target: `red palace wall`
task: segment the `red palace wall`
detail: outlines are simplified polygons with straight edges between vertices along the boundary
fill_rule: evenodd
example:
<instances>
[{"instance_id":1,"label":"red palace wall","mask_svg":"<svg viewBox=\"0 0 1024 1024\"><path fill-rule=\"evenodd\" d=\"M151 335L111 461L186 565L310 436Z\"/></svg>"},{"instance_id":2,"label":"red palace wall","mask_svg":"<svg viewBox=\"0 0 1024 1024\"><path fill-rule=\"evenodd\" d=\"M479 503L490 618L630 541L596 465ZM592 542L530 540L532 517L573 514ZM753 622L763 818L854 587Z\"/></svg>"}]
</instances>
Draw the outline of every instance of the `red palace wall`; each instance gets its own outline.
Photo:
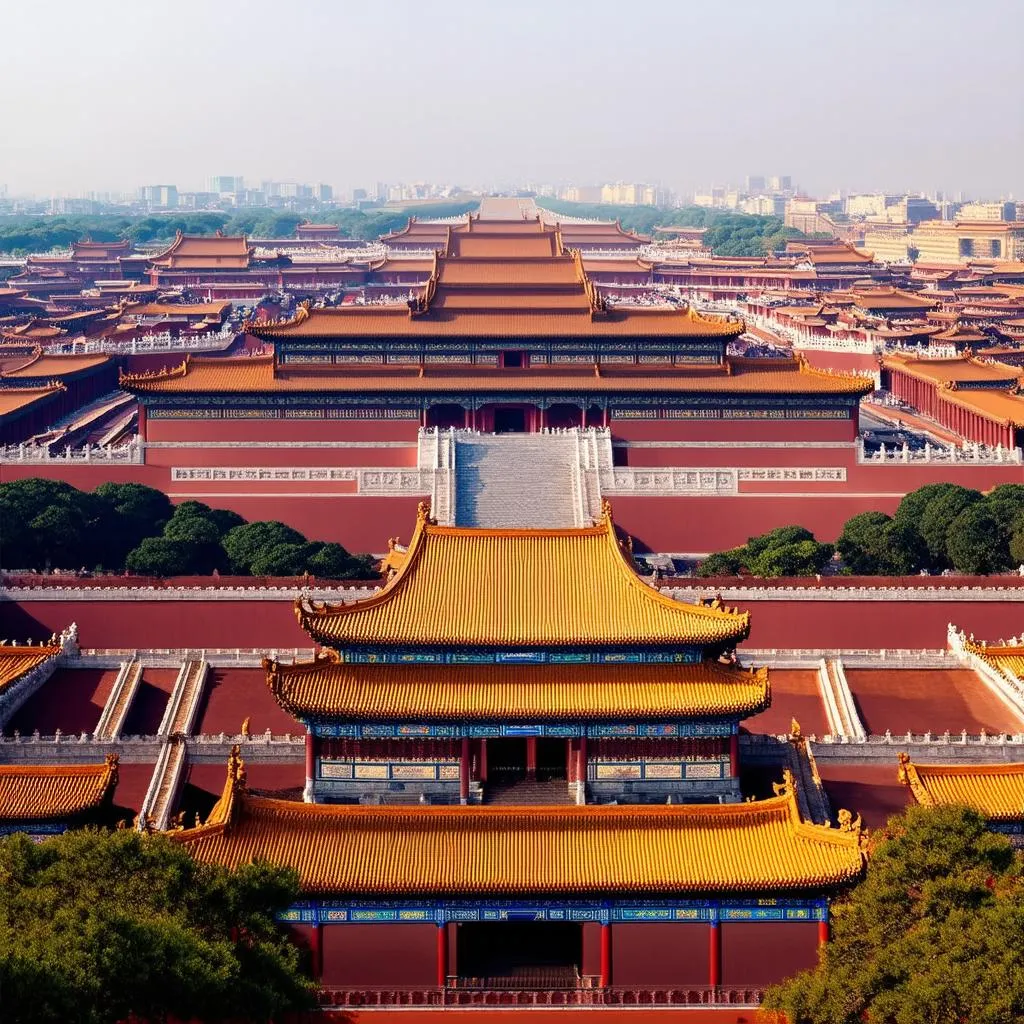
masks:
<instances>
[{"instance_id":1,"label":"red palace wall","mask_svg":"<svg viewBox=\"0 0 1024 1024\"><path fill-rule=\"evenodd\" d=\"M415 443L419 427L418 420L340 420L242 419L215 420L161 419L149 417L146 423L146 439L150 441L295 441L330 441L335 440L370 441L403 440Z\"/></svg>"},{"instance_id":2,"label":"red palace wall","mask_svg":"<svg viewBox=\"0 0 1024 1024\"><path fill-rule=\"evenodd\" d=\"M766 986L816 964L818 947L817 923L811 922L725 922L720 925L722 954L722 985L727 986Z\"/></svg>"},{"instance_id":3,"label":"red palace wall","mask_svg":"<svg viewBox=\"0 0 1024 1024\"><path fill-rule=\"evenodd\" d=\"M745 441L852 441L857 437L853 419L835 420L624 420L613 418L610 425L613 440Z\"/></svg>"},{"instance_id":4,"label":"red palace wall","mask_svg":"<svg viewBox=\"0 0 1024 1024\"><path fill-rule=\"evenodd\" d=\"M615 986L644 988L703 987L709 984L709 925L705 923L666 924L662 923L617 923L612 926L612 982Z\"/></svg>"},{"instance_id":5,"label":"red palace wall","mask_svg":"<svg viewBox=\"0 0 1024 1024\"><path fill-rule=\"evenodd\" d=\"M873 376L879 372L879 360L874 354L813 349L796 346L793 352L805 358L808 364L819 369L859 373L866 376Z\"/></svg>"},{"instance_id":6,"label":"red palace wall","mask_svg":"<svg viewBox=\"0 0 1024 1024\"><path fill-rule=\"evenodd\" d=\"M45 639L76 621L82 647L117 648L310 648L313 642L298 626L290 600L206 600L194 601L165 600L84 601L0 601L0 639ZM945 647L947 625L951 622L979 637L996 638L1018 635L1024 615L1024 588L999 601L938 601L736 600L728 596L728 581L712 580L706 582L708 595L724 590L726 601L751 612L751 635L744 645L748 649L804 648L875 649L939 649Z\"/></svg>"},{"instance_id":7,"label":"red palace wall","mask_svg":"<svg viewBox=\"0 0 1024 1024\"><path fill-rule=\"evenodd\" d=\"M414 441L400 447L377 447L370 445L355 447L267 447L237 442L229 448L209 447L194 443L186 447L150 448L146 450L146 466L177 467L222 466L233 467L269 466L280 467L326 466L359 467L409 467L417 465L417 448Z\"/></svg>"},{"instance_id":8,"label":"red palace wall","mask_svg":"<svg viewBox=\"0 0 1024 1024\"><path fill-rule=\"evenodd\" d=\"M437 927L432 924L348 924L326 925L322 926L323 960L323 983L326 987L418 989L435 987L437 983Z\"/></svg>"}]
</instances>

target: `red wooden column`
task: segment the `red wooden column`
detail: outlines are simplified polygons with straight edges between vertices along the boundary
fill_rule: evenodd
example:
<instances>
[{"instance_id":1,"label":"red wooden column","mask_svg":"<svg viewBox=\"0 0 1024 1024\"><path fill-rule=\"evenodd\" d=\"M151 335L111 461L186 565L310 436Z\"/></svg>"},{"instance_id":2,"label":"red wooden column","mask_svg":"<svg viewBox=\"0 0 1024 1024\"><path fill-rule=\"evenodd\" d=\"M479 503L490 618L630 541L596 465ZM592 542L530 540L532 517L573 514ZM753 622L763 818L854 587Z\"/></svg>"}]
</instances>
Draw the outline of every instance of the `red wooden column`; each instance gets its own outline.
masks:
<instances>
[{"instance_id":1,"label":"red wooden column","mask_svg":"<svg viewBox=\"0 0 1024 1024\"><path fill-rule=\"evenodd\" d=\"M536 777L537 761L537 737L527 737L525 741L526 745L526 777L532 779Z\"/></svg>"},{"instance_id":2,"label":"red wooden column","mask_svg":"<svg viewBox=\"0 0 1024 1024\"><path fill-rule=\"evenodd\" d=\"M314 980L321 981L323 974L323 925L319 923L312 925L310 936L311 972Z\"/></svg>"},{"instance_id":3,"label":"red wooden column","mask_svg":"<svg viewBox=\"0 0 1024 1024\"><path fill-rule=\"evenodd\" d=\"M579 739L576 753L577 757L577 766L576 775L579 792L579 803L586 803L587 767L587 737L583 736Z\"/></svg>"},{"instance_id":4,"label":"red wooden column","mask_svg":"<svg viewBox=\"0 0 1024 1024\"><path fill-rule=\"evenodd\" d=\"M577 757L576 750L576 740L570 738L566 740L566 772L567 782L571 785L576 782Z\"/></svg>"},{"instance_id":5,"label":"red wooden column","mask_svg":"<svg viewBox=\"0 0 1024 1024\"><path fill-rule=\"evenodd\" d=\"M733 733L730 737L729 747L730 769L730 775L734 778L738 777L740 769L739 764L739 738L738 733Z\"/></svg>"},{"instance_id":6,"label":"red wooden column","mask_svg":"<svg viewBox=\"0 0 1024 1024\"><path fill-rule=\"evenodd\" d=\"M316 754L316 741L312 731L308 729L305 739L305 785L303 797L305 802L315 803L314 794L314 789Z\"/></svg>"},{"instance_id":7,"label":"red wooden column","mask_svg":"<svg viewBox=\"0 0 1024 1024\"><path fill-rule=\"evenodd\" d=\"M611 922L602 922L601 926L600 949L600 987L605 988L610 987L612 983L612 949Z\"/></svg>"},{"instance_id":8,"label":"red wooden column","mask_svg":"<svg viewBox=\"0 0 1024 1024\"><path fill-rule=\"evenodd\" d=\"M709 936L709 986L714 989L721 985L721 943L720 926L717 919L713 919L710 923Z\"/></svg>"},{"instance_id":9,"label":"red wooden column","mask_svg":"<svg viewBox=\"0 0 1024 1024\"><path fill-rule=\"evenodd\" d=\"M480 780L483 784L487 782L488 772L487 738L480 739L480 764L479 768Z\"/></svg>"},{"instance_id":10,"label":"red wooden column","mask_svg":"<svg viewBox=\"0 0 1024 1024\"><path fill-rule=\"evenodd\" d=\"M437 984L439 988L443 988L447 986L448 964L448 931L446 923L440 923L437 929Z\"/></svg>"},{"instance_id":11,"label":"red wooden column","mask_svg":"<svg viewBox=\"0 0 1024 1024\"><path fill-rule=\"evenodd\" d=\"M819 946L824 946L829 942L830 936L830 927L828 919L824 919L818 921L818 940Z\"/></svg>"},{"instance_id":12,"label":"red wooden column","mask_svg":"<svg viewBox=\"0 0 1024 1024\"><path fill-rule=\"evenodd\" d=\"M461 745L460 766L460 804L467 804L469 799L470 779L470 742L468 737L462 739Z\"/></svg>"}]
</instances>

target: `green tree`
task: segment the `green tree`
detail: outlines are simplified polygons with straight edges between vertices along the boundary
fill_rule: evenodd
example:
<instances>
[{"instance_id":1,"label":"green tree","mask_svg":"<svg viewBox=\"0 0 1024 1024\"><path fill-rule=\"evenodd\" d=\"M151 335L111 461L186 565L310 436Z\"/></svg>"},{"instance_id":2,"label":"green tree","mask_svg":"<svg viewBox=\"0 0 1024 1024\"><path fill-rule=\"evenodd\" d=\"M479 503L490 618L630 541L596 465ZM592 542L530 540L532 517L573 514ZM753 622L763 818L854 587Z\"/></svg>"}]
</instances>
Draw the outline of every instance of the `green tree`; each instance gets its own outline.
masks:
<instances>
[{"instance_id":1,"label":"green tree","mask_svg":"<svg viewBox=\"0 0 1024 1024\"><path fill-rule=\"evenodd\" d=\"M147 537L126 556L125 563L126 569L133 574L163 577L192 574L195 570L195 547L188 542L159 537Z\"/></svg>"},{"instance_id":2,"label":"green tree","mask_svg":"<svg viewBox=\"0 0 1024 1024\"><path fill-rule=\"evenodd\" d=\"M101 536L106 507L101 500L64 482L39 478L28 478L0 484L0 565L19 569L55 567L76 569L82 565L95 566L97 559L96 537Z\"/></svg>"},{"instance_id":3,"label":"green tree","mask_svg":"<svg viewBox=\"0 0 1024 1024\"><path fill-rule=\"evenodd\" d=\"M306 542L304 537L296 530L278 521L257 521L231 528L223 539L223 546L229 557L234 570L246 574L251 574L253 564L261 555L268 553L275 547L283 544L300 545Z\"/></svg>"},{"instance_id":4,"label":"green tree","mask_svg":"<svg viewBox=\"0 0 1024 1024\"><path fill-rule=\"evenodd\" d=\"M744 561L742 553L744 549L740 548L712 554L700 562L697 568L697 575L703 577L730 576L738 574L743 567Z\"/></svg>"},{"instance_id":5,"label":"green tree","mask_svg":"<svg viewBox=\"0 0 1024 1024\"><path fill-rule=\"evenodd\" d=\"M769 549L808 540L814 541L814 535L805 528L798 526L787 526L774 529L762 535L748 539L747 545L742 549L749 568L749 563L757 558Z\"/></svg>"},{"instance_id":6,"label":"green tree","mask_svg":"<svg viewBox=\"0 0 1024 1024\"><path fill-rule=\"evenodd\" d=\"M1005 837L993 834L976 811L955 807L911 807L903 816L891 819L872 852L864 880L832 908L832 941L822 949L817 967L801 973L768 991L765 1008L783 1013L789 1024L862 1024L866 1021L915 1024L925 1021L941 1024L1010 1024L1024 1019L1024 974L1019 967L1019 951L1024 940L1024 895L1020 859Z\"/></svg>"},{"instance_id":7,"label":"green tree","mask_svg":"<svg viewBox=\"0 0 1024 1024\"><path fill-rule=\"evenodd\" d=\"M927 484L906 494L900 502L894 516L895 519L919 525L928 506L931 502L951 489L955 489L957 485L945 483Z\"/></svg>"},{"instance_id":8,"label":"green tree","mask_svg":"<svg viewBox=\"0 0 1024 1024\"><path fill-rule=\"evenodd\" d=\"M945 485L945 490L930 500L922 513L920 520L919 531L926 544L933 564L939 567L945 567L952 564L947 549L947 543L950 526L961 513L970 506L983 500L980 492L957 485Z\"/></svg>"},{"instance_id":9,"label":"green tree","mask_svg":"<svg viewBox=\"0 0 1024 1024\"><path fill-rule=\"evenodd\" d=\"M881 512L864 512L848 520L837 543L837 550L851 572L860 575L907 575L918 572L929 564L928 550L915 526L908 522L893 519Z\"/></svg>"},{"instance_id":10,"label":"green tree","mask_svg":"<svg viewBox=\"0 0 1024 1024\"><path fill-rule=\"evenodd\" d=\"M160 532L171 517L172 507L170 500L163 491L135 483L123 483L107 482L98 486L93 493L106 504L109 514L108 525L102 542L106 553L102 563L109 568L118 569L123 567L126 555L146 537Z\"/></svg>"},{"instance_id":11,"label":"green tree","mask_svg":"<svg viewBox=\"0 0 1024 1024\"><path fill-rule=\"evenodd\" d=\"M319 549L309 557L306 567L311 574L325 579L360 579L377 578L380 574L375 561L368 556L353 556L340 544L330 542L320 544Z\"/></svg>"},{"instance_id":12,"label":"green tree","mask_svg":"<svg viewBox=\"0 0 1024 1024\"><path fill-rule=\"evenodd\" d=\"M833 545L821 543L811 539L769 547L750 562L748 567L753 574L763 577L798 576L813 575L822 572L833 556L835 549Z\"/></svg>"},{"instance_id":13,"label":"green tree","mask_svg":"<svg viewBox=\"0 0 1024 1024\"><path fill-rule=\"evenodd\" d=\"M232 871L195 862L186 850L165 835L143 836L129 829L111 833L87 830L70 832L38 844L19 833L0 841L0 978L5 1024L112 1024L134 1018L139 1020L268 1021L284 1013L311 1008L313 987L301 974L299 953L277 927L274 916L299 896L297 873L256 863Z\"/></svg>"},{"instance_id":14,"label":"green tree","mask_svg":"<svg viewBox=\"0 0 1024 1024\"><path fill-rule=\"evenodd\" d=\"M319 549L320 545L307 543L282 543L263 550L255 557L250 566L250 573L255 576L298 576L306 572L309 560Z\"/></svg>"},{"instance_id":15,"label":"green tree","mask_svg":"<svg viewBox=\"0 0 1024 1024\"><path fill-rule=\"evenodd\" d=\"M969 506L955 518L948 528L946 542L947 557L958 572L975 575L1006 571L1011 563L1006 533L986 502L979 502Z\"/></svg>"}]
</instances>

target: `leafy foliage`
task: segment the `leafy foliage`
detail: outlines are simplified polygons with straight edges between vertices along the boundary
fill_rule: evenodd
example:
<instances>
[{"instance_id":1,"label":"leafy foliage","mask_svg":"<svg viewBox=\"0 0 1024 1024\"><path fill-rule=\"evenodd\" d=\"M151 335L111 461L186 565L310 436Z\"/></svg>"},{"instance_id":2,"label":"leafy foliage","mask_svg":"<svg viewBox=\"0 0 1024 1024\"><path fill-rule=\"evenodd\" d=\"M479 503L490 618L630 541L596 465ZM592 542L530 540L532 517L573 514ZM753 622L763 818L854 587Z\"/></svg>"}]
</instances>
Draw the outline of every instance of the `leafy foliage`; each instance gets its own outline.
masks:
<instances>
[{"instance_id":1,"label":"leafy foliage","mask_svg":"<svg viewBox=\"0 0 1024 1024\"><path fill-rule=\"evenodd\" d=\"M274 915L299 896L297 873L256 863L232 871L195 862L183 848L164 836L143 836L129 829L111 833L88 830L71 832L36 844L20 833L0 841L0 976L5 1024L112 1024L133 1018L142 1020L267 1021L283 1013L311 1007L312 987L300 971L300 954L275 925Z\"/></svg>"},{"instance_id":2,"label":"leafy foliage","mask_svg":"<svg viewBox=\"0 0 1024 1024\"><path fill-rule=\"evenodd\" d=\"M892 518L879 510L860 513L848 519L835 546L846 570L852 574L897 576L950 569L963 574L980 575L1003 572L1024 563L1024 485L1004 483L986 495L953 483L929 484L905 495ZM749 540L746 546L711 555L698 566L698 576L732 575L744 571L758 576L803 575L820 572L832 556L830 546L817 544L809 530L790 525Z\"/></svg>"},{"instance_id":3,"label":"leafy foliage","mask_svg":"<svg viewBox=\"0 0 1024 1024\"><path fill-rule=\"evenodd\" d=\"M741 571L764 577L811 575L821 572L834 555L834 546L817 542L811 532L799 526L780 527L758 537L750 538L745 546L711 556L699 564L698 576L731 575Z\"/></svg>"},{"instance_id":4,"label":"leafy foliage","mask_svg":"<svg viewBox=\"0 0 1024 1024\"><path fill-rule=\"evenodd\" d=\"M238 573L300 575L307 572L322 578L368 579L378 575L368 556L353 556L337 543L309 542L299 532L279 522L248 523L236 513L188 500L174 507L163 492L134 483L101 485L92 493L80 491L66 483L34 477L0 485L0 566L25 569L97 567L146 575L167 576L233 571ZM281 545L289 545L288 552L272 553Z\"/></svg>"},{"instance_id":5,"label":"leafy foliage","mask_svg":"<svg viewBox=\"0 0 1024 1024\"><path fill-rule=\"evenodd\" d=\"M1021 860L1005 837L991 833L976 811L955 807L911 807L903 816L891 819L872 852L864 880L833 907L832 940L822 951L818 966L778 985L768 993L765 1008L782 1012L789 1024L860 1024L865 1021L917 1024L922 1021L981 1024L1011 1024L1024 1018L1024 975L1019 968L1019 950L1024 939L1024 891Z\"/></svg>"},{"instance_id":6,"label":"leafy foliage","mask_svg":"<svg viewBox=\"0 0 1024 1024\"><path fill-rule=\"evenodd\" d=\"M650 235L659 226L705 227L704 243L719 256L761 256L785 248L787 240L808 237L797 230L785 227L782 218L729 212L698 207L669 208L648 206L622 206L610 204L581 204L545 197L539 202L547 209L564 215L619 221L623 229Z\"/></svg>"}]
</instances>

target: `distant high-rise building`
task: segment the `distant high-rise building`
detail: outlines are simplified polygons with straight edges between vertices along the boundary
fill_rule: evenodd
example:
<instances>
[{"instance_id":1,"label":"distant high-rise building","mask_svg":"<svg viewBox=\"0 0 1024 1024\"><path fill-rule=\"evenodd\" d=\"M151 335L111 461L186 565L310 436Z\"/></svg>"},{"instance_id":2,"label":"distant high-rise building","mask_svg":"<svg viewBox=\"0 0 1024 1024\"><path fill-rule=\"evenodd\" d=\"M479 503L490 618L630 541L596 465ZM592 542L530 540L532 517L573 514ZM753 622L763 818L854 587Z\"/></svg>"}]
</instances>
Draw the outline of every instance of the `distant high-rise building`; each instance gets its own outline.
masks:
<instances>
[{"instance_id":1,"label":"distant high-rise building","mask_svg":"<svg viewBox=\"0 0 1024 1024\"><path fill-rule=\"evenodd\" d=\"M768 189L773 192L787 192L792 191L792 180L790 175L783 176L772 176L768 178L767 185Z\"/></svg>"},{"instance_id":2,"label":"distant high-rise building","mask_svg":"<svg viewBox=\"0 0 1024 1024\"><path fill-rule=\"evenodd\" d=\"M766 179L764 175L747 175L745 182L745 191L749 194L758 193L762 193L766 191L767 187Z\"/></svg>"},{"instance_id":3,"label":"distant high-rise building","mask_svg":"<svg viewBox=\"0 0 1024 1024\"><path fill-rule=\"evenodd\" d=\"M641 183L629 183L618 182L601 186L601 202L616 205L659 205L659 191L655 186Z\"/></svg>"},{"instance_id":4,"label":"distant high-rise building","mask_svg":"<svg viewBox=\"0 0 1024 1024\"><path fill-rule=\"evenodd\" d=\"M153 209L175 209L178 205L178 191L175 185L152 185L142 187L139 191L139 199L147 207Z\"/></svg>"},{"instance_id":5,"label":"distant high-rise building","mask_svg":"<svg viewBox=\"0 0 1024 1024\"><path fill-rule=\"evenodd\" d=\"M325 203L329 203L333 201L333 186L322 183L318 183L314 188L314 197L320 202Z\"/></svg>"},{"instance_id":6,"label":"distant high-rise building","mask_svg":"<svg viewBox=\"0 0 1024 1024\"><path fill-rule=\"evenodd\" d=\"M219 195L228 194L236 194L244 191L244 180L242 176L221 175L219 176L213 176L208 179L208 191Z\"/></svg>"},{"instance_id":7,"label":"distant high-rise building","mask_svg":"<svg viewBox=\"0 0 1024 1024\"><path fill-rule=\"evenodd\" d=\"M354 188L352 191L352 199L353 203L358 204L366 202L368 199L368 191L363 188Z\"/></svg>"},{"instance_id":8,"label":"distant high-rise building","mask_svg":"<svg viewBox=\"0 0 1024 1024\"><path fill-rule=\"evenodd\" d=\"M601 202L602 196L602 190L601 186L593 185L569 185L563 191L561 198L568 202L591 203L597 203Z\"/></svg>"},{"instance_id":9,"label":"distant high-rise building","mask_svg":"<svg viewBox=\"0 0 1024 1024\"><path fill-rule=\"evenodd\" d=\"M1015 221L1017 217L1016 203L1010 201L1000 201L996 202L974 202L963 204L957 213L957 219L963 221L979 222L984 221Z\"/></svg>"}]
</instances>

